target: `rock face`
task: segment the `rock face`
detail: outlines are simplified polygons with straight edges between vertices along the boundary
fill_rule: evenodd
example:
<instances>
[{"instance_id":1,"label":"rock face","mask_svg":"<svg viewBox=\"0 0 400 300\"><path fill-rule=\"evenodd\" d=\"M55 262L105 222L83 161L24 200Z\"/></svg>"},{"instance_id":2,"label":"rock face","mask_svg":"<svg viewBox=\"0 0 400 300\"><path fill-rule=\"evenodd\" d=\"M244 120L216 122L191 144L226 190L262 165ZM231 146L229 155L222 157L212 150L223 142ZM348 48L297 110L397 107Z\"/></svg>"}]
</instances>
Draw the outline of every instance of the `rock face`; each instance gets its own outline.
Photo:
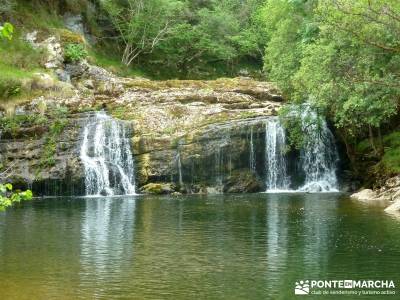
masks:
<instances>
[{"instance_id":1,"label":"rock face","mask_svg":"<svg viewBox=\"0 0 400 300\"><path fill-rule=\"evenodd\" d=\"M11 135L5 133L0 140L0 160L3 167L1 176L1 180L5 182L12 182L16 188L24 188L31 187L37 194L52 195L78 195L84 193L83 177L83 167L79 159L79 149L75 146L80 143L80 131L84 118L80 115L71 115L66 121L65 127L61 133L52 135L50 132L50 124L34 125L29 124L23 125Z\"/></svg>"},{"instance_id":2,"label":"rock face","mask_svg":"<svg viewBox=\"0 0 400 300\"><path fill-rule=\"evenodd\" d=\"M256 157L259 163L259 174L263 173L265 119L277 114L283 100L278 91L271 83L254 81L248 78L223 79L212 81L152 81L140 78L133 79L117 77L104 69L83 62L67 66L62 71L68 73L75 90L72 96L64 97L60 95L45 96L19 105L16 110L28 115L42 114L50 110L66 108L68 112L63 114L69 123L53 141L52 165L43 164L43 160L48 147L50 125L58 118L49 118L49 124L35 129L32 124L20 127L16 136L2 136L0 140L1 158L3 169L9 169L8 174L2 179L17 183L22 187L31 185L36 192L46 194L83 194L84 171L79 158L79 148L82 142L82 125L85 121L85 111L104 109L114 117L128 121L133 125L132 145L135 164L137 189L147 193L171 193L175 192L194 193L217 192L257 192L265 188L262 182L251 172L250 159ZM36 134L23 133L36 130Z\"/></svg>"},{"instance_id":3,"label":"rock face","mask_svg":"<svg viewBox=\"0 0 400 300\"><path fill-rule=\"evenodd\" d=\"M365 189L355 194L351 195L352 198L357 200L371 203L382 202L386 203L386 207L385 212L390 214L395 215L400 217L400 174L387 180L382 188L375 190Z\"/></svg>"}]
</instances>

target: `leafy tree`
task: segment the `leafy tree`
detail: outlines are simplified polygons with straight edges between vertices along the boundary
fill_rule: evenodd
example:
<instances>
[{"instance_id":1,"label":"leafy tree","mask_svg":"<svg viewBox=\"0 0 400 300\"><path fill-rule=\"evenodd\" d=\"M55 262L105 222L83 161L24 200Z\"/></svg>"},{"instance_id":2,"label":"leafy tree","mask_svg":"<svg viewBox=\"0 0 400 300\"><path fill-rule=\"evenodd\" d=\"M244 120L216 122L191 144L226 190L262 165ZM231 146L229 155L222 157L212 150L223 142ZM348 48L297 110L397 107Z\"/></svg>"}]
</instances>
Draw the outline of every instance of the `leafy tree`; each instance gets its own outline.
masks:
<instances>
[{"instance_id":1,"label":"leafy tree","mask_svg":"<svg viewBox=\"0 0 400 300\"><path fill-rule=\"evenodd\" d=\"M124 48L122 59L122 63L128 66L140 55L144 53L149 53L153 52L161 41L167 38L173 26L179 18L179 12L182 11L183 2L176 0L125 0L121 1L101 0L102 7L108 12L110 18L118 33L118 38L122 41Z\"/></svg>"},{"instance_id":2,"label":"leafy tree","mask_svg":"<svg viewBox=\"0 0 400 300\"><path fill-rule=\"evenodd\" d=\"M367 136L376 155L380 156L384 153L381 130L382 126L389 123L392 117L397 114L400 96L399 72L400 52L400 2L395 0L379 0L375 1L357 0L328 0L310 1L271 0L263 7L264 27L267 33L267 45L265 55L265 68L270 79L278 82L288 97L295 102L308 102L321 113L325 115L332 121L346 145L349 158L354 161L354 149L357 142Z\"/></svg>"}]
</instances>

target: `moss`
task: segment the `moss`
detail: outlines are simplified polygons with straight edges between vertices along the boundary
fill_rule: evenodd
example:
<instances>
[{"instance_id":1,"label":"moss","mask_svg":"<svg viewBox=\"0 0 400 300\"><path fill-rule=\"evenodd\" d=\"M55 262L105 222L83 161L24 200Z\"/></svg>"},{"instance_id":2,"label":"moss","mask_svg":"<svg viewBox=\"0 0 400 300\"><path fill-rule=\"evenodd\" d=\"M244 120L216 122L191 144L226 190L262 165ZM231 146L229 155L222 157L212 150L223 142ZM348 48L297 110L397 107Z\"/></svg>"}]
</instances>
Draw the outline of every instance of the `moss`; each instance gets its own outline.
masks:
<instances>
[{"instance_id":1,"label":"moss","mask_svg":"<svg viewBox=\"0 0 400 300\"><path fill-rule=\"evenodd\" d=\"M158 195L165 194L172 194L176 189L175 185L171 183L149 183L141 188L141 192L148 194L154 194Z\"/></svg>"},{"instance_id":2,"label":"moss","mask_svg":"<svg viewBox=\"0 0 400 300\"><path fill-rule=\"evenodd\" d=\"M57 28L56 33L59 37L61 42L63 45L72 44L83 44L85 43L84 39L82 35L78 34L66 29L58 29Z\"/></svg>"},{"instance_id":3,"label":"moss","mask_svg":"<svg viewBox=\"0 0 400 300\"><path fill-rule=\"evenodd\" d=\"M42 168L47 167L53 166L55 163L55 156L57 149L57 140L59 136L64 130L68 123L66 117L68 114L68 109L65 107L60 107L50 112L51 116L52 122L49 128L49 130L45 138L45 143L42 154L40 165Z\"/></svg>"}]
</instances>

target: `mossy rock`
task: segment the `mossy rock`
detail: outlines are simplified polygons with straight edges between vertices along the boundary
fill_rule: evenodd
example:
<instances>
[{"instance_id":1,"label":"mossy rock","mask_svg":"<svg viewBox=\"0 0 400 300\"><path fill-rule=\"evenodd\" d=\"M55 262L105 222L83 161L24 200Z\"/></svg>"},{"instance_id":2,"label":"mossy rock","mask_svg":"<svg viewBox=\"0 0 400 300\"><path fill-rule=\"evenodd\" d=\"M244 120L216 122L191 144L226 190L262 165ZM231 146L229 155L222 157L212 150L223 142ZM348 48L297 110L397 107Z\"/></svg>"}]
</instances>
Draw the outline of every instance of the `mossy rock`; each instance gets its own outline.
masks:
<instances>
[{"instance_id":1,"label":"mossy rock","mask_svg":"<svg viewBox=\"0 0 400 300\"><path fill-rule=\"evenodd\" d=\"M175 192L176 192L176 187L174 184L170 183L150 183L144 186L140 189L141 193L148 194L154 194L158 195L167 194L171 194Z\"/></svg>"},{"instance_id":2,"label":"mossy rock","mask_svg":"<svg viewBox=\"0 0 400 300\"><path fill-rule=\"evenodd\" d=\"M58 32L57 32L60 38L61 44L65 45L70 44L85 44L85 41L83 36L79 34L73 32L66 29L59 29Z\"/></svg>"}]
</instances>

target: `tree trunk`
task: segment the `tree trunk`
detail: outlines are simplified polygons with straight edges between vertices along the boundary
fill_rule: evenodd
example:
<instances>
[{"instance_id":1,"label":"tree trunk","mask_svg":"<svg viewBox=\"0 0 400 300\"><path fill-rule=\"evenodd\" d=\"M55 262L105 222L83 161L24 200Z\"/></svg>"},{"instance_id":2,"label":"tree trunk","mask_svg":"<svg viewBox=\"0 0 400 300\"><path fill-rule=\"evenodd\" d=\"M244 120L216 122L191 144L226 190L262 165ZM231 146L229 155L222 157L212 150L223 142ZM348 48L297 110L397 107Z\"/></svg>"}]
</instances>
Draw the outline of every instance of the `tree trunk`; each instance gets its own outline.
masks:
<instances>
[{"instance_id":1,"label":"tree trunk","mask_svg":"<svg viewBox=\"0 0 400 300\"><path fill-rule=\"evenodd\" d=\"M370 146L371 146L373 150L375 155L378 155L378 152L375 144L373 130L371 126L372 125L368 125L369 133L369 138Z\"/></svg>"},{"instance_id":2,"label":"tree trunk","mask_svg":"<svg viewBox=\"0 0 400 300\"><path fill-rule=\"evenodd\" d=\"M378 140L379 154L381 158L384 154L384 148L382 136L381 129L380 127L376 128L378 129Z\"/></svg>"}]
</instances>

